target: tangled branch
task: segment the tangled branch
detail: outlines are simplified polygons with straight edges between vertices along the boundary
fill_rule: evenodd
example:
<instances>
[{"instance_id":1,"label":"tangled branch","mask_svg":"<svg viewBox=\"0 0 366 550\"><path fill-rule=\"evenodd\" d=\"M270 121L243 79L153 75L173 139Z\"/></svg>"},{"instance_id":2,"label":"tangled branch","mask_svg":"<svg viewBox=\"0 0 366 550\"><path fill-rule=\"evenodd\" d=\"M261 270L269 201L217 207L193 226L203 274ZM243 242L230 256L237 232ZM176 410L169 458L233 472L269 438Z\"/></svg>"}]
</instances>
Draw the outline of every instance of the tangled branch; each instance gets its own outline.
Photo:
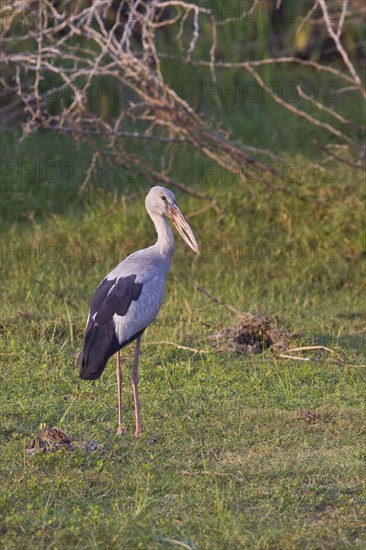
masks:
<instances>
[{"instance_id":1,"label":"tangled branch","mask_svg":"<svg viewBox=\"0 0 366 550\"><path fill-rule=\"evenodd\" d=\"M341 2L337 21L329 12L326 1L316 0L311 9L299 22L299 27L321 9L323 25L343 61L346 71L309 60L287 57L237 62L217 60L218 29L234 22L232 17L220 19L207 7L181 0L89 0L14 0L3 7L0 41L2 48L0 60L4 75L1 79L4 94L12 98L1 110L4 117L9 120L23 108L25 115L23 130L25 136L41 128L54 132L63 133L88 142L99 155L107 154L124 167L137 163L142 173L155 180L167 181L183 186L130 150L129 143L137 140L154 142L170 154L183 146L199 152L220 166L245 180L245 166L257 167L260 180L272 189L289 192L280 175L267 161L274 157L271 152L234 142L228 138L228 133L196 111L167 81L162 64L164 59L209 67L213 85L217 83L217 70L237 68L245 71L279 104L326 132L339 143L344 144L359 157L354 166L360 167L363 148L350 130L355 124L343 115L315 100L298 87L299 95L313 110L311 114L270 90L260 73L261 66L300 63L325 74L332 74L366 100L365 88L342 42L342 32L347 20L353 13L347 0ZM117 115L109 116L97 111L90 98L92 91L99 88L104 79L124 100ZM208 50L209 60L195 58L199 42L207 39L207 23L211 31L211 44ZM260 3L255 0L235 18L235 23L253 16ZM159 51L164 40L175 43L167 49L178 52Z\"/></svg>"}]
</instances>

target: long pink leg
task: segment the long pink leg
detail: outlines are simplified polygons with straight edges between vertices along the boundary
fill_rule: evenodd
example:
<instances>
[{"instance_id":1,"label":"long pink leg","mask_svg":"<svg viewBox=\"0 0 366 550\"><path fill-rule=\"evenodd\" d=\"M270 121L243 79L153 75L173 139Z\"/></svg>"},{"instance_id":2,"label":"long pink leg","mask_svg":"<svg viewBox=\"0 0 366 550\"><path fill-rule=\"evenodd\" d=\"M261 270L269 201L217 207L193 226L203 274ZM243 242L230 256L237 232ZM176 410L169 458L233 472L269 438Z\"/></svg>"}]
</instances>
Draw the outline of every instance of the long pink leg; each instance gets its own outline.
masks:
<instances>
[{"instance_id":1,"label":"long pink leg","mask_svg":"<svg viewBox=\"0 0 366 550\"><path fill-rule=\"evenodd\" d=\"M121 435L121 434L125 433L122 427L122 377L123 379L120 361L120 351L117 351L116 360L117 364L116 371L117 376L118 396L118 427L117 434Z\"/></svg>"},{"instance_id":2,"label":"long pink leg","mask_svg":"<svg viewBox=\"0 0 366 550\"><path fill-rule=\"evenodd\" d=\"M138 392L138 361L139 357L140 345L142 334L137 339L134 357L134 361L133 366L131 380L132 378L132 383L134 399L135 409L136 425L135 436L139 436L141 434L140 411L139 399Z\"/></svg>"}]
</instances>

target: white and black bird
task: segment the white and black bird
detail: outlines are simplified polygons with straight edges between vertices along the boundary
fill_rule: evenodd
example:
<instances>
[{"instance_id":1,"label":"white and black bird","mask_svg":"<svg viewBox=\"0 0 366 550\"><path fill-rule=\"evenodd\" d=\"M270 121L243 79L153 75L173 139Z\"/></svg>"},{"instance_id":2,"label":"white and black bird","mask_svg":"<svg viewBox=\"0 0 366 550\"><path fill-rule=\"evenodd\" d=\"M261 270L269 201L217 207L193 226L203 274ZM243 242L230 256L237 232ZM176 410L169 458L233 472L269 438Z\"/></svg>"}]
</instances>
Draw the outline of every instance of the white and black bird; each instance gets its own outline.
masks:
<instances>
[{"instance_id":1,"label":"white and black bird","mask_svg":"<svg viewBox=\"0 0 366 550\"><path fill-rule=\"evenodd\" d=\"M154 245L131 254L106 276L97 289L92 299L87 323L83 348L80 358L80 378L85 379L96 379L101 376L108 360L113 354L117 353L118 415L118 434L123 433L122 422L122 403L121 399L122 383L122 373L120 363L120 349L136 339L136 346L132 374L132 382L135 406L136 424L135 435L140 435L141 431L139 399L138 394L138 361L141 338L145 328L154 321L162 305L166 275L171 267L172 258L175 248L173 232L167 220L169 218L187 244L199 255L199 250L196 240L171 191L161 186L151 188L145 199L146 209L155 226L158 238Z\"/></svg>"}]
</instances>

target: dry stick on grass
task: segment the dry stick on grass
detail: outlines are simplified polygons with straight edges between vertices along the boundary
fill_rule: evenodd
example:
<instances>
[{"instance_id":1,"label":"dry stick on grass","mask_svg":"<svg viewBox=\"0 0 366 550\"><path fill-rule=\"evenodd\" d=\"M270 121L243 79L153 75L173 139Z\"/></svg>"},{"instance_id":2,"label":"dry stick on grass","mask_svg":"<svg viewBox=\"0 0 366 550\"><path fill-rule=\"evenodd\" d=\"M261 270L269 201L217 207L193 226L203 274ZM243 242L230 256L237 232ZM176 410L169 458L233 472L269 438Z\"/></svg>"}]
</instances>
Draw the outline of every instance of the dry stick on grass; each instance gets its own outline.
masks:
<instances>
[{"instance_id":1,"label":"dry stick on grass","mask_svg":"<svg viewBox=\"0 0 366 550\"><path fill-rule=\"evenodd\" d=\"M317 359L312 358L308 357L301 357L284 354L279 354L278 357L285 359L289 359L301 362L319 362L319 360Z\"/></svg>"},{"instance_id":2,"label":"dry stick on grass","mask_svg":"<svg viewBox=\"0 0 366 550\"><path fill-rule=\"evenodd\" d=\"M292 356L284 354L279 354L278 357L286 359L288 359L301 362L321 362L321 359L306 357ZM349 364L346 362L342 360L338 360L338 361L329 366L341 366L349 368L366 368L366 364L362 364L358 365Z\"/></svg>"},{"instance_id":3,"label":"dry stick on grass","mask_svg":"<svg viewBox=\"0 0 366 550\"><path fill-rule=\"evenodd\" d=\"M148 345L168 345L176 347L176 348L184 350L194 352L196 355L197 353L201 354L216 353L216 351L208 350L204 350L182 345L177 343L165 340L161 341L150 341L145 344Z\"/></svg>"},{"instance_id":4,"label":"dry stick on grass","mask_svg":"<svg viewBox=\"0 0 366 550\"><path fill-rule=\"evenodd\" d=\"M336 355L341 359L341 358L338 353L331 349L331 348L321 345L314 345L310 346L307 346L292 348L287 351L290 352L306 351L311 350L323 350L332 353Z\"/></svg>"},{"instance_id":5,"label":"dry stick on grass","mask_svg":"<svg viewBox=\"0 0 366 550\"><path fill-rule=\"evenodd\" d=\"M244 314L243 313L244 312L241 312L229 304L226 303L212 295L208 290L198 285L194 282L192 281L188 281L189 284L198 291L203 294L207 297L212 301L226 308L232 312L239 316ZM251 315L249 314L245 314L246 315Z\"/></svg>"},{"instance_id":6,"label":"dry stick on grass","mask_svg":"<svg viewBox=\"0 0 366 550\"><path fill-rule=\"evenodd\" d=\"M291 348L287 349L287 354L279 354L279 357L289 359L300 361L311 361L318 362L319 359L308 357L300 357L298 356L288 355L294 352L299 352L316 350L320 350L328 352L335 355L338 359L338 363L344 363L343 358L335 351L328 347L320 345L314 345L310 346L307 346Z\"/></svg>"}]
</instances>

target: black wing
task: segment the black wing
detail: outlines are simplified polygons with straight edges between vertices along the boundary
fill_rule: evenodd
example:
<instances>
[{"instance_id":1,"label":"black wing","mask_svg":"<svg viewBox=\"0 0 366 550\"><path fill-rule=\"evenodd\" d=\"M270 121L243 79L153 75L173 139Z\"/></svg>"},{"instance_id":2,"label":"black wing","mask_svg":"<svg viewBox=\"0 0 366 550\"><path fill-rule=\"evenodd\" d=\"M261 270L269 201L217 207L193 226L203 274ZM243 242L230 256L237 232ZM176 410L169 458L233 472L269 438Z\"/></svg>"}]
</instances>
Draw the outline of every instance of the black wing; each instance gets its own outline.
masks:
<instances>
[{"instance_id":1,"label":"black wing","mask_svg":"<svg viewBox=\"0 0 366 550\"><path fill-rule=\"evenodd\" d=\"M113 316L115 314L122 316L126 315L132 301L138 299L141 293L142 287L142 283L135 283L136 275L134 274L127 277L121 278L118 281L112 288L100 307L97 311L97 314L94 321L100 325L106 324Z\"/></svg>"},{"instance_id":2,"label":"black wing","mask_svg":"<svg viewBox=\"0 0 366 550\"><path fill-rule=\"evenodd\" d=\"M93 318L95 314L99 311L107 297L111 289L115 284L117 278L110 280L104 279L98 287L91 301L90 308L89 317L87 326L86 333L90 327L94 324Z\"/></svg>"},{"instance_id":3,"label":"black wing","mask_svg":"<svg viewBox=\"0 0 366 550\"><path fill-rule=\"evenodd\" d=\"M143 284L134 282L137 275L133 274L126 277L115 279L110 281L106 279L100 284L91 302L90 313L86 331L83 349L80 359L80 377L84 379L95 379L99 377L103 371L108 360L111 356L129 342L125 342L120 343L116 337L113 316L117 314L122 316L126 315L132 301L139 298ZM138 337L142 333L140 332L130 339L130 341Z\"/></svg>"}]
</instances>

